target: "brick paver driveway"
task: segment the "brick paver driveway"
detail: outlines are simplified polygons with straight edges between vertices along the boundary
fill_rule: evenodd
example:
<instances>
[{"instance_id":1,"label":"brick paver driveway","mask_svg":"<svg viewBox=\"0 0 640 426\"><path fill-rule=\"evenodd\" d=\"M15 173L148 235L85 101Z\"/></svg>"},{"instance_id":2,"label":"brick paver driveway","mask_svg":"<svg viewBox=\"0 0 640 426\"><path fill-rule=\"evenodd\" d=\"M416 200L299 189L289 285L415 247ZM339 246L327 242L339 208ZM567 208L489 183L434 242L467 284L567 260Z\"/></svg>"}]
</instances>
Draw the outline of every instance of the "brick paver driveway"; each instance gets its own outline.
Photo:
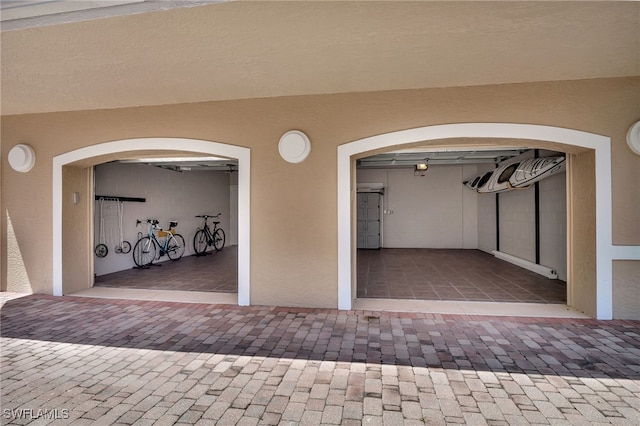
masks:
<instances>
[{"instance_id":1,"label":"brick paver driveway","mask_svg":"<svg viewBox=\"0 0 640 426\"><path fill-rule=\"evenodd\" d=\"M144 302L34 295L20 298L3 293L2 324L2 417L4 423L51 422L58 424L303 424L510 424L640 424L640 322L535 319L254 307L249 308L160 302Z\"/></svg>"}]
</instances>

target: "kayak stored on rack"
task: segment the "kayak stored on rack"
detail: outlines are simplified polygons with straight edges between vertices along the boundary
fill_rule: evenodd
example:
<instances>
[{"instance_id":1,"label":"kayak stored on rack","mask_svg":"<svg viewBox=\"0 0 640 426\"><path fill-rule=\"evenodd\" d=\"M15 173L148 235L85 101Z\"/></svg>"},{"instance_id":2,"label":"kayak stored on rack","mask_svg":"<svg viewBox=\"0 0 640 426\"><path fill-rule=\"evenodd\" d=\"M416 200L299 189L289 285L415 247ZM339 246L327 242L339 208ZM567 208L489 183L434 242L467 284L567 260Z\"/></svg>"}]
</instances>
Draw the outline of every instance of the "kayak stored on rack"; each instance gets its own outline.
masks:
<instances>
[{"instance_id":1,"label":"kayak stored on rack","mask_svg":"<svg viewBox=\"0 0 640 426\"><path fill-rule=\"evenodd\" d=\"M478 176L472 180L463 182L466 187L480 193L497 193L515 189L526 189L534 183L555 174L565 170L565 156L552 156L515 161L501 165L495 169Z\"/></svg>"}]
</instances>

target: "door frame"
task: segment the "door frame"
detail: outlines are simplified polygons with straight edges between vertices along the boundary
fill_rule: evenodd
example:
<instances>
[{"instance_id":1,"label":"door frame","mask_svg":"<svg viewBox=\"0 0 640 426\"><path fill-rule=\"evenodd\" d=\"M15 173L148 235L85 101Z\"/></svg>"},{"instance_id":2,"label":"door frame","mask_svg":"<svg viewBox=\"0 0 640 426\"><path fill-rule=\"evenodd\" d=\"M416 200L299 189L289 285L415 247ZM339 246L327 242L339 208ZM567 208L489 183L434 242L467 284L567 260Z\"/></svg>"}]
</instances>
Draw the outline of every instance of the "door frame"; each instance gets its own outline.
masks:
<instances>
[{"instance_id":1,"label":"door frame","mask_svg":"<svg viewBox=\"0 0 640 426\"><path fill-rule=\"evenodd\" d=\"M337 180L338 206L338 308L342 310L350 310L356 293L353 287L355 282L353 243L353 194L356 189L354 168L355 164L354 156L372 151L432 141L459 138L479 138L522 139L549 142L594 150L595 154L595 192L597 201L595 208L596 226L595 233L596 247L595 251L596 263L596 319L613 319L612 269L614 250L612 242L611 153L611 141L609 137L577 130L542 125L502 123L459 123L428 126L392 132L361 139L337 146L338 164ZM449 151L461 151L469 147L447 147L446 143L437 146Z\"/></svg>"},{"instance_id":2,"label":"door frame","mask_svg":"<svg viewBox=\"0 0 640 426\"><path fill-rule=\"evenodd\" d=\"M82 148L53 157L53 230L52 249L53 271L53 295L60 296L64 294L62 257L63 253L63 246L62 241L64 237L62 230L63 206L63 166L107 155L122 154L127 152L144 151L146 155L154 151L163 151L190 152L213 156L223 156L238 159L238 305L245 306L250 305L250 149L218 142L194 139L180 138L136 138L107 142Z\"/></svg>"}]
</instances>

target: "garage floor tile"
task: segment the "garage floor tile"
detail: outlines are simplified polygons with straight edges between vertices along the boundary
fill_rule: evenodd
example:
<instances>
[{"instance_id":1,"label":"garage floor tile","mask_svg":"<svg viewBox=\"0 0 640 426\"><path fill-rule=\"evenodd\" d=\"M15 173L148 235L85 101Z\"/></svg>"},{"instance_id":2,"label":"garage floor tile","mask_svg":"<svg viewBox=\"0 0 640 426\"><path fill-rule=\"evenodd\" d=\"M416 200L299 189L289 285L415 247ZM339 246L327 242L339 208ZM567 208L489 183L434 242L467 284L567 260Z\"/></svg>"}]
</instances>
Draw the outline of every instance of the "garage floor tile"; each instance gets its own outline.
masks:
<instances>
[{"instance_id":1,"label":"garage floor tile","mask_svg":"<svg viewBox=\"0 0 640 426\"><path fill-rule=\"evenodd\" d=\"M359 298L412 299L491 302L547 303L566 304L566 283L560 280L547 278L506 262L479 250L439 249L380 249L378 250L358 250L357 265L357 294Z\"/></svg>"},{"instance_id":2,"label":"garage floor tile","mask_svg":"<svg viewBox=\"0 0 640 426\"><path fill-rule=\"evenodd\" d=\"M229 246L218 252L213 251L204 256L188 256L175 261L168 260L163 262L157 262L146 268L134 268L96 277L94 285L96 287L191 291L208 292L237 293L238 284L237 279L237 246Z\"/></svg>"},{"instance_id":3,"label":"garage floor tile","mask_svg":"<svg viewBox=\"0 0 640 426\"><path fill-rule=\"evenodd\" d=\"M559 280L552 280L503 261L479 250L433 249L382 249L378 250L358 250L357 298L468 301L489 302L545 303L566 304L566 283ZM237 293L237 246L231 246L203 257L189 256L175 262L167 261L145 269L136 268L96 277L95 287L209 292L220 293Z\"/></svg>"}]
</instances>

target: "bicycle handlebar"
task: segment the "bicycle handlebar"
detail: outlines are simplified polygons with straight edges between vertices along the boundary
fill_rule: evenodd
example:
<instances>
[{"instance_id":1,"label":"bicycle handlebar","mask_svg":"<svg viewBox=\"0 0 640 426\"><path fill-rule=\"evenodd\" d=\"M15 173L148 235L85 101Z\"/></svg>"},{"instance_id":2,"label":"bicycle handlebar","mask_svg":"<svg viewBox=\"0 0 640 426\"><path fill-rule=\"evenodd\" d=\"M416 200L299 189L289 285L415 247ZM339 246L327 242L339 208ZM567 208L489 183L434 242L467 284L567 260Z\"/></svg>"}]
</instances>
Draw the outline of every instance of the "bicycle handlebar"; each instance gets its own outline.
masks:
<instances>
[{"instance_id":1,"label":"bicycle handlebar","mask_svg":"<svg viewBox=\"0 0 640 426\"><path fill-rule=\"evenodd\" d=\"M196 215L195 217L207 219L210 218L216 218L222 215L219 213L215 215Z\"/></svg>"},{"instance_id":2,"label":"bicycle handlebar","mask_svg":"<svg viewBox=\"0 0 640 426\"><path fill-rule=\"evenodd\" d=\"M156 219L146 219L145 221L146 223L150 223L154 225L160 224L158 223L160 222ZM136 226L140 225L143 221L139 219L137 219L136 222Z\"/></svg>"}]
</instances>

